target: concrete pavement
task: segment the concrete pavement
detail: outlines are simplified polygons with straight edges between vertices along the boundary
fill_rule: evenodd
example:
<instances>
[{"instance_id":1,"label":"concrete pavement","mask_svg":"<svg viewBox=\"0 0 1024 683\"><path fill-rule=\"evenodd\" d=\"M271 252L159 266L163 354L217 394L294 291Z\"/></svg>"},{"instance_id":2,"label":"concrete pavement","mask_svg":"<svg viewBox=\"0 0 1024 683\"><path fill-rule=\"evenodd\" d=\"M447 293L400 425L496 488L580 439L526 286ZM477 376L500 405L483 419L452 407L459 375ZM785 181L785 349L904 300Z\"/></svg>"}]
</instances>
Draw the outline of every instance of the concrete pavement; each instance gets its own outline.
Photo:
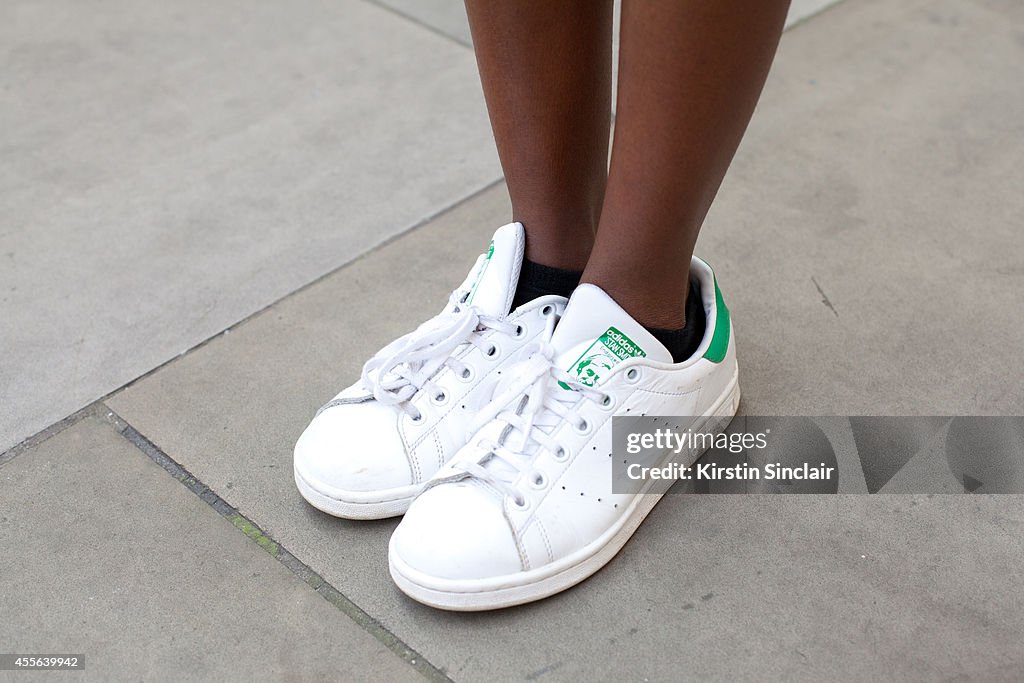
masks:
<instances>
[{"instance_id":1,"label":"concrete pavement","mask_svg":"<svg viewBox=\"0 0 1024 683\"><path fill-rule=\"evenodd\" d=\"M82 679L277 680L448 678L452 680L903 679L1018 680L1024 667L1024 498L1017 496L668 496L609 567L574 590L541 603L493 614L451 615L417 605L400 594L386 575L386 543L394 522L349 523L320 514L302 502L291 481L291 445L318 405L353 379L370 353L437 309L508 211L458 3L350 2L281 8L118 6L87 16L77 5L14 3L1 27L9 105L0 107L1 170L0 371L0 650L82 651L88 663ZM736 320L747 414L1024 414L1022 268L1024 92L1012 86L1024 57L1024 7L990 0L848 0L787 32L761 104L697 248L715 266ZM824 4L794 3L795 18Z\"/></svg>"}]
</instances>

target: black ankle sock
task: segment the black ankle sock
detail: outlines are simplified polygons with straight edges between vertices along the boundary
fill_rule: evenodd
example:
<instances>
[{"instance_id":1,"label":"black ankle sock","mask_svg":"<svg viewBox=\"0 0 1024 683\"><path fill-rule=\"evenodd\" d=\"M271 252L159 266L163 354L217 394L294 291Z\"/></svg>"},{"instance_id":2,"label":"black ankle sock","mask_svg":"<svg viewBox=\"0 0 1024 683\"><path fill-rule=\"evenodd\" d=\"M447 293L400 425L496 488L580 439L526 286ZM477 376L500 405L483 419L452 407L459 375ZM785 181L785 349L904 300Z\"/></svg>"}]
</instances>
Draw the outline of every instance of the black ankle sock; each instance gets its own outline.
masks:
<instances>
[{"instance_id":1,"label":"black ankle sock","mask_svg":"<svg viewBox=\"0 0 1024 683\"><path fill-rule=\"evenodd\" d=\"M558 295L568 298L579 284L582 272L541 265L528 260L524 259L520 273L517 288L513 302L512 307L514 309L541 296L550 295Z\"/></svg>"},{"instance_id":2,"label":"black ankle sock","mask_svg":"<svg viewBox=\"0 0 1024 683\"><path fill-rule=\"evenodd\" d=\"M685 308L685 326L675 330L668 330L648 327L646 328L658 341L662 343L671 354L674 362L679 363L689 359L700 345L704 335L706 324L706 319L701 296L699 289L691 281Z\"/></svg>"}]
</instances>

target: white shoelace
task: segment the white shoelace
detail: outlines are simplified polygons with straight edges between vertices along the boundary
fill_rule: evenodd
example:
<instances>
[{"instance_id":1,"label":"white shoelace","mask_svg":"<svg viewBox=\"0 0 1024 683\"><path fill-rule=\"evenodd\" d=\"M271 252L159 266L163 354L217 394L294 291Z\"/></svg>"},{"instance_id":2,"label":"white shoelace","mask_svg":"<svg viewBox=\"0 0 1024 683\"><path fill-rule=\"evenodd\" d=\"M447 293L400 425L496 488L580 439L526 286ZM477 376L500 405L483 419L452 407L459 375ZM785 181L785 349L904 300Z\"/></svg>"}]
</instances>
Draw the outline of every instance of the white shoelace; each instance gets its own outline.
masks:
<instances>
[{"instance_id":1,"label":"white shoelace","mask_svg":"<svg viewBox=\"0 0 1024 683\"><path fill-rule=\"evenodd\" d=\"M492 486L511 498L519 507L525 503L524 495L515 483L531 465L539 449L544 447L558 459L565 457L567 451L550 435L562 421L569 421L577 430L584 431L588 428L586 420L579 415L578 408L582 400L606 401L608 397L603 392L582 384L575 377L555 366L555 351L550 341L555 320L553 315L548 322L548 330L534 352L525 360L512 366L506 375L515 379L493 399L477 420L474 432L494 419L505 424L497 441L485 440L478 445L487 450L487 455L474 463L457 463L455 467ZM534 484L543 484L543 476L536 472Z\"/></svg>"},{"instance_id":2,"label":"white shoelace","mask_svg":"<svg viewBox=\"0 0 1024 683\"><path fill-rule=\"evenodd\" d=\"M465 292L456 290L450 297L451 312L437 316L382 349L364 365L361 378L363 384L379 402L390 405L397 405L417 421L423 416L409 402L422 390L430 391L432 397L443 399L443 391L431 380L443 366L448 366L462 378L467 380L471 371L468 365L453 356L463 344L472 344L489 355L497 352L497 348L483 336L487 329L514 336L518 331L518 326L502 318L485 314L477 307L464 305Z\"/></svg>"}]
</instances>

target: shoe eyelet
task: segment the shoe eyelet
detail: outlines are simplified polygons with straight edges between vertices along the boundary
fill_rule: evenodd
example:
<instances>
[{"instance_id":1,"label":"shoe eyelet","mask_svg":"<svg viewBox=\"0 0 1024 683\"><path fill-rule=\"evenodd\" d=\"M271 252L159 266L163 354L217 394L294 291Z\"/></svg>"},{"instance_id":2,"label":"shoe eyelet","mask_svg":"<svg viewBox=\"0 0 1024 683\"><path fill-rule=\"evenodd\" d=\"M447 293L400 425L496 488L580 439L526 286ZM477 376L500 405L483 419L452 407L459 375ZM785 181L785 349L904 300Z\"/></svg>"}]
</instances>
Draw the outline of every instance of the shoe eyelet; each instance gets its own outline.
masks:
<instances>
[{"instance_id":1,"label":"shoe eyelet","mask_svg":"<svg viewBox=\"0 0 1024 683\"><path fill-rule=\"evenodd\" d=\"M533 472L529 479L530 486L537 490L543 490L547 485L547 479L542 472Z\"/></svg>"},{"instance_id":2,"label":"shoe eyelet","mask_svg":"<svg viewBox=\"0 0 1024 683\"><path fill-rule=\"evenodd\" d=\"M418 423L422 422L424 415L420 412L418 412L414 415L410 415L410 420L414 423Z\"/></svg>"},{"instance_id":3,"label":"shoe eyelet","mask_svg":"<svg viewBox=\"0 0 1024 683\"><path fill-rule=\"evenodd\" d=\"M553 454L553 459L557 462L565 462L568 458L568 451L564 447L560 446L556 448Z\"/></svg>"},{"instance_id":4,"label":"shoe eyelet","mask_svg":"<svg viewBox=\"0 0 1024 683\"><path fill-rule=\"evenodd\" d=\"M638 381L640 377L640 370L634 367L629 369L625 374L626 380L632 383L634 383Z\"/></svg>"},{"instance_id":5,"label":"shoe eyelet","mask_svg":"<svg viewBox=\"0 0 1024 683\"><path fill-rule=\"evenodd\" d=\"M500 354L500 350L497 345L492 343L489 347L485 350L484 355L487 359L492 360L496 359Z\"/></svg>"},{"instance_id":6,"label":"shoe eyelet","mask_svg":"<svg viewBox=\"0 0 1024 683\"><path fill-rule=\"evenodd\" d=\"M553 314L555 309L552 305L549 304L542 307L540 312L542 316L547 317Z\"/></svg>"},{"instance_id":7,"label":"shoe eyelet","mask_svg":"<svg viewBox=\"0 0 1024 683\"><path fill-rule=\"evenodd\" d=\"M579 423L573 425L574 430L579 434L584 435L589 433L591 425L586 419L582 419Z\"/></svg>"},{"instance_id":8,"label":"shoe eyelet","mask_svg":"<svg viewBox=\"0 0 1024 683\"><path fill-rule=\"evenodd\" d=\"M610 394L605 394L600 403L600 406L605 410L611 410L615 407L615 402L614 397Z\"/></svg>"},{"instance_id":9,"label":"shoe eyelet","mask_svg":"<svg viewBox=\"0 0 1024 683\"><path fill-rule=\"evenodd\" d=\"M529 505L529 500L524 496L519 497L521 498L510 497L510 504L514 509L522 511L528 509Z\"/></svg>"},{"instance_id":10,"label":"shoe eyelet","mask_svg":"<svg viewBox=\"0 0 1024 683\"><path fill-rule=\"evenodd\" d=\"M516 326L514 337L518 339L524 337L526 333L526 328L520 324Z\"/></svg>"},{"instance_id":11,"label":"shoe eyelet","mask_svg":"<svg viewBox=\"0 0 1024 683\"><path fill-rule=\"evenodd\" d=\"M457 375L459 379L464 382L469 382L473 379L474 375L473 369L467 366Z\"/></svg>"},{"instance_id":12,"label":"shoe eyelet","mask_svg":"<svg viewBox=\"0 0 1024 683\"><path fill-rule=\"evenodd\" d=\"M436 405L440 406L445 404L448 400L448 395L444 391L440 391L439 393L431 397L431 401Z\"/></svg>"}]
</instances>

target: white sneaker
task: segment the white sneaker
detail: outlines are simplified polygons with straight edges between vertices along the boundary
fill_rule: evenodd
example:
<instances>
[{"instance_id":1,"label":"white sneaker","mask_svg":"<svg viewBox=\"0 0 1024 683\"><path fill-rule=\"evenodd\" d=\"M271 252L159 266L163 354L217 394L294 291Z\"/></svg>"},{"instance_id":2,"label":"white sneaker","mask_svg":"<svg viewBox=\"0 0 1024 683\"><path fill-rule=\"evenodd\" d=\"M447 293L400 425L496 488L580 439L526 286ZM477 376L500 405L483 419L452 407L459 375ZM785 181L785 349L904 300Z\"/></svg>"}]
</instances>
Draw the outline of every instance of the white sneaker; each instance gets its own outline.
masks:
<instances>
[{"instance_id":1,"label":"white sneaker","mask_svg":"<svg viewBox=\"0 0 1024 683\"><path fill-rule=\"evenodd\" d=\"M569 588L597 571L619 551L661 497L649 483L636 483L631 493L612 493L612 415L704 416L693 423L694 431L712 423L724 428L737 410L739 399L735 346L729 316L709 266L695 257L689 272L698 282L707 318L704 340L691 359L675 365L668 351L597 286L583 284L576 290L550 341L538 340L538 351L504 377L489 412L495 415L426 486L392 536L389 548L390 573L401 590L420 602L444 609L477 610L500 608L536 600ZM687 466L702 453L693 452Z\"/></svg>"},{"instance_id":2,"label":"white sneaker","mask_svg":"<svg viewBox=\"0 0 1024 683\"><path fill-rule=\"evenodd\" d=\"M567 300L558 296L541 297L510 313L524 253L525 234L521 225L513 222L496 231L487 254L481 255L466 281L454 292L443 312L381 350L365 365L360 380L342 392L320 410L298 440L294 454L294 476L299 491L310 504L331 515L355 519L377 519L403 514L424 483L464 445L472 432L467 429L480 409L486 405L503 370L516 360L517 353L545 331L547 319L560 316Z\"/></svg>"}]
</instances>

